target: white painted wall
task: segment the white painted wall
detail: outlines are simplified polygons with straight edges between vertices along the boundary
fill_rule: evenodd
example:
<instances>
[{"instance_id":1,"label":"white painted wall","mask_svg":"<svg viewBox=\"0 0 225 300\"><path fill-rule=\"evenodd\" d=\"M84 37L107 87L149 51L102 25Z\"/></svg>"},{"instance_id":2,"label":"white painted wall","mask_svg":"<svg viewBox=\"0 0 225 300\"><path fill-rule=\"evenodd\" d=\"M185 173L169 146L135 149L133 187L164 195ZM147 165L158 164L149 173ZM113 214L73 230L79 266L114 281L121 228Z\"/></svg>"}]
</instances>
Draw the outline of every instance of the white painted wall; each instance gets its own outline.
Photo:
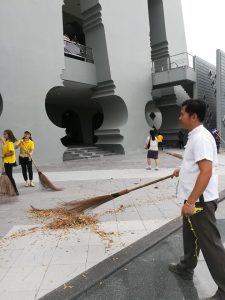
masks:
<instances>
[{"instance_id":1,"label":"white painted wall","mask_svg":"<svg viewBox=\"0 0 225 300\"><path fill-rule=\"evenodd\" d=\"M1 0L0 19L0 79L0 93L3 99L3 110L0 120L0 127L1 131L7 128L11 128L19 139L23 134L24 130L30 130L36 143L35 159L39 162L44 163L62 160L62 155L64 148L61 144L60 139L64 134L64 130L57 127L48 119L45 109L45 98L48 91L55 86L61 86L62 82L60 76L64 67L64 52L62 18L62 0Z\"/></svg>"},{"instance_id":2,"label":"white painted wall","mask_svg":"<svg viewBox=\"0 0 225 300\"><path fill-rule=\"evenodd\" d=\"M65 80L79 82L85 84L92 85L93 87L97 85L96 72L96 68L94 63L87 63L83 61L74 58L68 57L65 56L65 68L62 73L62 79Z\"/></svg>"}]
</instances>

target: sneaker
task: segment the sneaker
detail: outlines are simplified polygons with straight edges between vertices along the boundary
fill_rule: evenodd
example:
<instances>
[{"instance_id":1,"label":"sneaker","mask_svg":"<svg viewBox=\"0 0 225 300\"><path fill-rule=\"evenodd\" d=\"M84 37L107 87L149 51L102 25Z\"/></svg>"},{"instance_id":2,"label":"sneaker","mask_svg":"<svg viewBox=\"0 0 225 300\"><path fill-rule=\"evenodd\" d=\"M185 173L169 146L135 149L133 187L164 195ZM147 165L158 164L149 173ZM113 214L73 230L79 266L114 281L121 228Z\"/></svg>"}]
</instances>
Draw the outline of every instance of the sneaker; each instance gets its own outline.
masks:
<instances>
[{"instance_id":1,"label":"sneaker","mask_svg":"<svg viewBox=\"0 0 225 300\"><path fill-rule=\"evenodd\" d=\"M35 183L34 185L33 181L30 181L30 187L35 187Z\"/></svg>"},{"instance_id":2,"label":"sneaker","mask_svg":"<svg viewBox=\"0 0 225 300\"><path fill-rule=\"evenodd\" d=\"M29 185L28 181L25 181L25 182L24 186L27 187L29 187Z\"/></svg>"},{"instance_id":3,"label":"sneaker","mask_svg":"<svg viewBox=\"0 0 225 300\"><path fill-rule=\"evenodd\" d=\"M157 167L155 167L155 170L158 171L160 169Z\"/></svg>"},{"instance_id":4,"label":"sneaker","mask_svg":"<svg viewBox=\"0 0 225 300\"><path fill-rule=\"evenodd\" d=\"M151 167L146 167L146 170L151 170Z\"/></svg>"},{"instance_id":5,"label":"sneaker","mask_svg":"<svg viewBox=\"0 0 225 300\"><path fill-rule=\"evenodd\" d=\"M190 269L186 269L182 268L180 264L178 263L171 263L169 266L169 270L174 273L180 276L182 279L187 280L193 280L193 271Z\"/></svg>"}]
</instances>

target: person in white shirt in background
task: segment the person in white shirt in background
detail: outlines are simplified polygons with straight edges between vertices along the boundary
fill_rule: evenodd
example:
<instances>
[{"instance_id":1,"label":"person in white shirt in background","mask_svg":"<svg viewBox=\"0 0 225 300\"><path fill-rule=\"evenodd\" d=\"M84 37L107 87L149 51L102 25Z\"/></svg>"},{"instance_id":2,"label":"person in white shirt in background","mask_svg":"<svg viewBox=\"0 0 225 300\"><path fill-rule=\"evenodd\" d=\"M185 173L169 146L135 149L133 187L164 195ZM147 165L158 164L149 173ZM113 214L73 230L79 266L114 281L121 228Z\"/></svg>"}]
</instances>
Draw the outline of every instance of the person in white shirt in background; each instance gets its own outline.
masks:
<instances>
[{"instance_id":1,"label":"person in white shirt in background","mask_svg":"<svg viewBox=\"0 0 225 300\"><path fill-rule=\"evenodd\" d=\"M213 278L218 287L216 294L208 299L217 300L225 299L225 252L216 223L215 212L217 208L218 192L218 178L216 172L216 167L218 163L217 156L217 149L215 141L212 135L203 125L206 112L206 106L205 101L198 100L186 100L182 105L179 119L183 128L188 129L189 133L181 167L175 170L173 175L179 178L179 184L178 193L180 198L184 203L181 212L183 219L183 241L184 255L178 263L170 263L169 270L179 275L182 279L191 280L193 279L194 268L196 267L200 249L205 259L206 263ZM196 207L202 209L199 213L195 213Z\"/></svg>"},{"instance_id":2,"label":"person in white shirt in background","mask_svg":"<svg viewBox=\"0 0 225 300\"><path fill-rule=\"evenodd\" d=\"M147 156L147 170L151 170L151 159L154 159L155 163L155 170L159 170L159 166L158 151L158 141L154 130L150 130L150 134L147 138L144 147L146 149L148 149Z\"/></svg>"}]
</instances>

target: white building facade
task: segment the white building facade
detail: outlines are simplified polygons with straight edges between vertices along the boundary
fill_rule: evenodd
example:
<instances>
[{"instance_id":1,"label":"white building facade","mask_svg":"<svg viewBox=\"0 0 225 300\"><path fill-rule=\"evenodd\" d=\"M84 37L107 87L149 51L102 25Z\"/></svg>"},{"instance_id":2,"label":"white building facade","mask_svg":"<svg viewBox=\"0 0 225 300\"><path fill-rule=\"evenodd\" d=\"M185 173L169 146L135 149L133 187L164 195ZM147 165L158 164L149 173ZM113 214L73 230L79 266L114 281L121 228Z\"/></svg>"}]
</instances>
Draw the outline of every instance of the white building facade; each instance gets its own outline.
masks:
<instances>
[{"instance_id":1,"label":"white building facade","mask_svg":"<svg viewBox=\"0 0 225 300\"><path fill-rule=\"evenodd\" d=\"M11 128L19 139L25 130L31 131L36 144L35 156L40 163L61 161L68 146L96 146L120 153L126 153L140 150L150 128L154 126L164 134L168 142L175 143L177 139L177 133L180 129L178 120L180 103L186 99L198 96L198 76L195 68L196 58L188 55L180 0L113 0L2 0L0 14L0 67L0 127L2 131ZM205 95L205 100L213 103L211 98ZM213 120L215 116L215 108L212 103ZM210 72L206 67L205 73Z\"/></svg>"}]
</instances>

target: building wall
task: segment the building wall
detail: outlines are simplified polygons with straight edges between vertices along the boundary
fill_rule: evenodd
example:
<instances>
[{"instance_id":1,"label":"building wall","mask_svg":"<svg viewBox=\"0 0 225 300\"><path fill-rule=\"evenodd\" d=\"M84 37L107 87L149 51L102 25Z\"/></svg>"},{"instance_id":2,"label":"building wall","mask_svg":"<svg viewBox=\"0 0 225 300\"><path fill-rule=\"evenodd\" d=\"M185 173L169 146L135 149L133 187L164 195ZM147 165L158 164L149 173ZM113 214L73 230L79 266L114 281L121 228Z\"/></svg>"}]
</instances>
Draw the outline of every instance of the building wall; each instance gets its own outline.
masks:
<instances>
[{"instance_id":1,"label":"building wall","mask_svg":"<svg viewBox=\"0 0 225 300\"><path fill-rule=\"evenodd\" d=\"M120 145L126 153L141 149L149 128L149 120L146 121L146 107L150 109L152 101L151 52L149 37L150 31L149 22L150 18L152 48L155 56L162 54L166 56L186 51L186 42L180 0L152 0L147 1L125 0L82 0L80 4L87 47L93 47L95 65L89 65L83 68L82 62L73 60L64 57L62 10L63 0L2 0L0 14L0 48L1 52L0 61L0 92L4 105L0 105L3 109L0 120L0 128L12 128L18 137L22 136L24 130L31 130L37 146L35 157L42 163L62 160L63 147L60 140L65 134L65 130L54 125L47 116L45 104L47 94L55 87L61 87L68 82L72 85L79 82L92 88L96 85L90 98L100 105L104 115L104 120L101 128L96 131L99 145ZM204 93L209 104L210 112L215 116L215 107L210 89L204 91L204 84L208 84L207 73L210 65L197 58L198 80L196 90L200 96ZM169 103L170 108L165 107L168 99L163 98L162 108L164 117L163 123L176 129L178 123L173 124L174 120L169 117L173 105L176 112L181 98L186 96L185 91L174 87L173 93L168 95L173 104ZM90 130L88 131L85 121L85 110L82 110L82 121L85 126L85 132L87 140L91 140ZM55 120L59 123L60 117L53 98L52 109L55 114ZM58 105L63 106L61 101Z\"/></svg>"},{"instance_id":2,"label":"building wall","mask_svg":"<svg viewBox=\"0 0 225 300\"><path fill-rule=\"evenodd\" d=\"M56 127L49 119L46 113L45 106L45 98L48 91L55 86L62 86L62 81L60 76L64 67L64 52L63 37L62 14L62 0L42 0L36 1L32 0L2 0L0 12L0 54L0 91L3 101L3 110L0 119L0 129L9 128L13 130L18 138L22 137L24 130L30 130L36 143L35 157L38 162L45 163L55 161L61 161L64 148L61 144L60 139L64 134L64 130Z\"/></svg>"},{"instance_id":3,"label":"building wall","mask_svg":"<svg viewBox=\"0 0 225 300\"><path fill-rule=\"evenodd\" d=\"M197 98L205 100L208 110L207 108L207 113L206 117L205 126L209 129L216 127L216 96L215 92L216 86L216 80L214 86L213 83L213 79L215 78L216 72L216 67L213 65L202 59L198 57L196 57L195 63L196 73L197 75L195 96L196 94ZM209 75L212 74L211 76Z\"/></svg>"},{"instance_id":4,"label":"building wall","mask_svg":"<svg viewBox=\"0 0 225 300\"><path fill-rule=\"evenodd\" d=\"M216 80L217 94L216 98L217 108L217 128L219 129L222 139L225 140L225 52L221 51L222 50L217 50L217 61ZM221 143L224 148L225 144L222 140Z\"/></svg>"}]
</instances>

